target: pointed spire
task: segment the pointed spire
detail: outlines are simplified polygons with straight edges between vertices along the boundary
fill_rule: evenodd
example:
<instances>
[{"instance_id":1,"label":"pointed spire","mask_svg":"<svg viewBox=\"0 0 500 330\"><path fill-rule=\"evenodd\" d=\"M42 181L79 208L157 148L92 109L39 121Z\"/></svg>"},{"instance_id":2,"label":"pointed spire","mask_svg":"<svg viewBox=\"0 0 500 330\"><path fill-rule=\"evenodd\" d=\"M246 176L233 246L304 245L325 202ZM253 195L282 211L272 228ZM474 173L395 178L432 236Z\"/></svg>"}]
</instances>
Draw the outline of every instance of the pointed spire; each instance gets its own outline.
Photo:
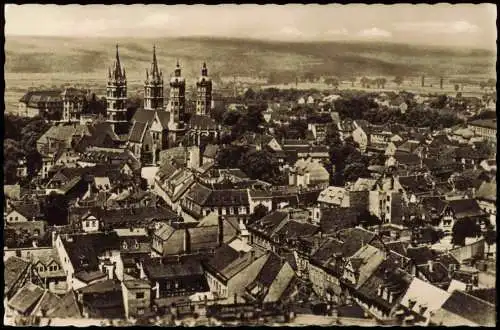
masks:
<instances>
[{"instance_id":1,"label":"pointed spire","mask_svg":"<svg viewBox=\"0 0 500 330\"><path fill-rule=\"evenodd\" d=\"M124 67L123 70L123 79L126 79L126 72Z\"/></svg>"},{"instance_id":2,"label":"pointed spire","mask_svg":"<svg viewBox=\"0 0 500 330\"><path fill-rule=\"evenodd\" d=\"M108 77L110 80L112 76L111 72L111 69L112 68L108 67Z\"/></svg>"},{"instance_id":3,"label":"pointed spire","mask_svg":"<svg viewBox=\"0 0 500 330\"><path fill-rule=\"evenodd\" d=\"M120 62L118 45L116 45L116 57L113 70L114 77L115 79L119 79L123 77L123 73L122 71Z\"/></svg>"},{"instance_id":4,"label":"pointed spire","mask_svg":"<svg viewBox=\"0 0 500 330\"><path fill-rule=\"evenodd\" d=\"M202 76L206 76L208 75L208 71L206 66L206 62L203 62L202 72Z\"/></svg>"},{"instance_id":5,"label":"pointed spire","mask_svg":"<svg viewBox=\"0 0 500 330\"><path fill-rule=\"evenodd\" d=\"M181 75L181 70L179 62L179 60L177 60L176 68L175 71L175 75L176 77L180 77Z\"/></svg>"},{"instance_id":6,"label":"pointed spire","mask_svg":"<svg viewBox=\"0 0 500 330\"><path fill-rule=\"evenodd\" d=\"M153 60L151 70L152 79L154 80L159 78L159 71L157 61L156 52L156 48L154 44L153 47Z\"/></svg>"}]
</instances>

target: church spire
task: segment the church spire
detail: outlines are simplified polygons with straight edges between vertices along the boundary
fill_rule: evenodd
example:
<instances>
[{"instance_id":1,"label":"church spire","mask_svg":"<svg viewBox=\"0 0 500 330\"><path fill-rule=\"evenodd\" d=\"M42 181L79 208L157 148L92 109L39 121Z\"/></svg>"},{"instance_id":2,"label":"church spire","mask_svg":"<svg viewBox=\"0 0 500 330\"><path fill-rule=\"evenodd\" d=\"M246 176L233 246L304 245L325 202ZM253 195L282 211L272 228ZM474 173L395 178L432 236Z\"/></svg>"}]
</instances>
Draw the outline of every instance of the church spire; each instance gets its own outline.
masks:
<instances>
[{"instance_id":1,"label":"church spire","mask_svg":"<svg viewBox=\"0 0 500 330\"><path fill-rule=\"evenodd\" d=\"M115 79L119 79L123 77L124 75L124 69L122 70L119 56L119 52L118 43L116 46L116 59L114 65L114 77Z\"/></svg>"},{"instance_id":2,"label":"church spire","mask_svg":"<svg viewBox=\"0 0 500 330\"><path fill-rule=\"evenodd\" d=\"M175 71L175 75L176 77L180 77L181 75L181 70L179 62L179 60L177 60L176 68Z\"/></svg>"},{"instance_id":3,"label":"church spire","mask_svg":"<svg viewBox=\"0 0 500 330\"><path fill-rule=\"evenodd\" d=\"M203 62L203 65L201 73L202 73L202 76L208 76L208 71L206 66L206 62Z\"/></svg>"},{"instance_id":4,"label":"church spire","mask_svg":"<svg viewBox=\"0 0 500 330\"><path fill-rule=\"evenodd\" d=\"M151 69L152 80L159 79L160 77L157 61L156 52L156 48L154 44L153 47L153 59Z\"/></svg>"}]
</instances>

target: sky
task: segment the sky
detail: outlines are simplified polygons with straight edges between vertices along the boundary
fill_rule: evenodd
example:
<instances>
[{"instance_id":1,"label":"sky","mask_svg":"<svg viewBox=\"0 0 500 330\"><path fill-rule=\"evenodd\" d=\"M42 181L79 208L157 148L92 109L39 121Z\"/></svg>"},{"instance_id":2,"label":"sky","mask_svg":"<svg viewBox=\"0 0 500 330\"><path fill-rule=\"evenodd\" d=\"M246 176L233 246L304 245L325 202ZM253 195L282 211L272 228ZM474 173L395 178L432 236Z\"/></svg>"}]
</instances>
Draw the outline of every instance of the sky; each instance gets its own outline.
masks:
<instances>
[{"instance_id":1,"label":"sky","mask_svg":"<svg viewBox=\"0 0 500 330\"><path fill-rule=\"evenodd\" d=\"M346 40L353 41L368 40L385 41L399 43L422 44L476 48L496 49L496 6L492 4L464 4L412 5L408 4L378 5L351 4L347 5L235 5L84 5L40 5L34 4L16 5L8 4L5 8L6 23L5 28L5 37L14 36L64 36L87 37L174 37L197 36L230 37L294 41Z\"/></svg>"}]
</instances>

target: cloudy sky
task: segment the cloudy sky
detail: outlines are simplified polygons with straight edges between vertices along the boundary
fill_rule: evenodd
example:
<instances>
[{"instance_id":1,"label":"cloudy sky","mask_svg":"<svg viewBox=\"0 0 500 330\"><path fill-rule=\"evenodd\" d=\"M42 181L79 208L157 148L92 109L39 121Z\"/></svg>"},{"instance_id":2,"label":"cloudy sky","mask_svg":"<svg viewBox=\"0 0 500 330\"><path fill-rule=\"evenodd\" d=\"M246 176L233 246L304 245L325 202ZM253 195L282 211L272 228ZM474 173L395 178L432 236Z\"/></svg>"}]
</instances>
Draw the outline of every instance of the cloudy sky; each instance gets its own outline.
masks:
<instances>
[{"instance_id":1,"label":"cloudy sky","mask_svg":"<svg viewBox=\"0 0 500 330\"><path fill-rule=\"evenodd\" d=\"M464 4L456 5L445 4L433 5L364 5L360 4L344 5L222 5L214 6L196 5L192 6L182 5L171 6L161 5L85 5L29 5L6 5L5 11L6 21L5 32L7 37L11 35L52 36L101 36L114 37L123 36L146 37L204 36L249 38L283 40L382 40L400 43L426 44L496 49L496 6L491 4L471 5Z\"/></svg>"}]
</instances>

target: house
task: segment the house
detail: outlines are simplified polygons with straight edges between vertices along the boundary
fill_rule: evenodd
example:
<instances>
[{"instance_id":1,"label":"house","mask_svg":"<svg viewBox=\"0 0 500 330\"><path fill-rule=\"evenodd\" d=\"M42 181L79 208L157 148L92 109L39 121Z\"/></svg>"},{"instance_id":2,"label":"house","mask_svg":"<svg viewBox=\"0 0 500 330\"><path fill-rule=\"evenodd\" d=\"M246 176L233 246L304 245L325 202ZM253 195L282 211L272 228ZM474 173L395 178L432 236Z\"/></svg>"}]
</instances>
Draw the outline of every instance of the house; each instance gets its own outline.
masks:
<instances>
[{"instance_id":1,"label":"house","mask_svg":"<svg viewBox=\"0 0 500 330\"><path fill-rule=\"evenodd\" d=\"M474 132L475 135L479 136L491 141L496 141L496 137L497 127L496 119L481 119L469 122L467 126L470 130Z\"/></svg>"},{"instance_id":2,"label":"house","mask_svg":"<svg viewBox=\"0 0 500 330\"><path fill-rule=\"evenodd\" d=\"M272 209L273 204L272 193L265 190L255 189L250 189L248 190L249 198L249 202L250 214L254 213L256 207L260 205L266 207L268 211L271 211Z\"/></svg>"},{"instance_id":3,"label":"house","mask_svg":"<svg viewBox=\"0 0 500 330\"><path fill-rule=\"evenodd\" d=\"M58 252L59 258L61 262L61 267L66 275L66 280L69 290L74 289L76 290L81 288L103 280L117 278L123 278L123 270L121 265L119 240L115 232L109 233L96 233L76 234L72 235L62 234L57 235L55 239L54 245Z\"/></svg>"},{"instance_id":4,"label":"house","mask_svg":"<svg viewBox=\"0 0 500 330\"><path fill-rule=\"evenodd\" d=\"M119 281L115 279L109 279L94 283L79 289L77 291L78 300L82 307L82 314L87 318L100 318L119 319L124 318L125 314L124 309L124 302L122 290L122 287Z\"/></svg>"},{"instance_id":5,"label":"house","mask_svg":"<svg viewBox=\"0 0 500 330\"><path fill-rule=\"evenodd\" d=\"M56 249L52 248L39 248L38 251L34 250L30 252L33 272L50 292L57 294L66 293L66 275L62 268L60 259Z\"/></svg>"},{"instance_id":6,"label":"house","mask_svg":"<svg viewBox=\"0 0 500 330\"><path fill-rule=\"evenodd\" d=\"M465 292L454 290L451 294L441 306L439 309L435 310L430 320L430 325L445 326L477 326L494 327L496 324L496 310L495 305Z\"/></svg>"},{"instance_id":7,"label":"house","mask_svg":"<svg viewBox=\"0 0 500 330\"><path fill-rule=\"evenodd\" d=\"M367 312L380 321L389 321L397 318L400 306L400 302L409 286L412 280L411 276L403 270L397 262L390 258L381 263L373 273L359 288L354 294L354 300Z\"/></svg>"},{"instance_id":8,"label":"house","mask_svg":"<svg viewBox=\"0 0 500 330\"><path fill-rule=\"evenodd\" d=\"M12 210L9 211L4 218L8 224L11 223L15 223L32 221L41 220L42 216L39 203L17 203L12 206Z\"/></svg>"},{"instance_id":9,"label":"house","mask_svg":"<svg viewBox=\"0 0 500 330\"><path fill-rule=\"evenodd\" d=\"M44 293L41 298L32 310L31 315L41 317L45 317L47 313L47 311L60 302L61 298L57 295L53 293L48 290L45 290Z\"/></svg>"},{"instance_id":10,"label":"house","mask_svg":"<svg viewBox=\"0 0 500 330\"><path fill-rule=\"evenodd\" d=\"M414 276L405 294L401 300L400 305L410 314L405 319L406 325L428 325L435 312L439 310L450 296L451 294L444 290L439 288Z\"/></svg>"},{"instance_id":11,"label":"house","mask_svg":"<svg viewBox=\"0 0 500 330\"><path fill-rule=\"evenodd\" d=\"M347 284L349 293L353 296L353 292L355 292L371 277L378 267L386 258L385 251L379 249L371 245L367 244L362 246L359 250L350 257L347 258L343 268L343 272L341 280L342 282Z\"/></svg>"},{"instance_id":12,"label":"house","mask_svg":"<svg viewBox=\"0 0 500 330\"><path fill-rule=\"evenodd\" d=\"M479 205L482 210L486 213L490 215L490 222L494 227L496 224L496 205L497 187L496 182L488 182L484 181L479 188L475 194L475 198Z\"/></svg>"},{"instance_id":13,"label":"house","mask_svg":"<svg viewBox=\"0 0 500 330\"><path fill-rule=\"evenodd\" d=\"M369 124L367 121L363 120L354 120L353 123L354 128L352 132L352 137L355 142L358 143L359 147L362 152L365 152L367 147L369 143L369 139L371 132L369 128Z\"/></svg>"},{"instance_id":14,"label":"house","mask_svg":"<svg viewBox=\"0 0 500 330\"><path fill-rule=\"evenodd\" d=\"M349 207L349 196L345 188L341 187L330 186L323 190L319 195L317 201L321 207L328 207L332 206L345 207Z\"/></svg>"},{"instance_id":15,"label":"house","mask_svg":"<svg viewBox=\"0 0 500 330\"><path fill-rule=\"evenodd\" d=\"M465 219L470 219L474 221L479 225L488 219L487 215L481 208L476 200L472 199L460 199L456 200L452 200L448 201L447 205L444 209L438 227L446 233L450 233L454 225L457 221L462 221Z\"/></svg>"},{"instance_id":16,"label":"house","mask_svg":"<svg viewBox=\"0 0 500 330\"><path fill-rule=\"evenodd\" d=\"M216 145L208 144L205 148L205 149L203 153L202 164L213 163L215 163L216 157L219 150L219 147Z\"/></svg>"},{"instance_id":17,"label":"house","mask_svg":"<svg viewBox=\"0 0 500 330\"><path fill-rule=\"evenodd\" d=\"M480 164L481 168L488 172L496 172L497 168L496 161L496 159L489 159L487 160L483 160Z\"/></svg>"},{"instance_id":18,"label":"house","mask_svg":"<svg viewBox=\"0 0 500 330\"><path fill-rule=\"evenodd\" d=\"M319 217L318 222L320 227L321 233L328 235L336 232L343 229L353 228L359 224L359 212L355 209L347 207L335 207L331 208L319 208Z\"/></svg>"},{"instance_id":19,"label":"house","mask_svg":"<svg viewBox=\"0 0 500 330\"><path fill-rule=\"evenodd\" d=\"M211 292L216 292L220 297L231 298L235 296L242 297L245 293L246 287L252 283L260 272L268 259L270 254L259 250L253 249L246 253L242 252L238 252L227 246L221 246L208 261L204 263L205 272L208 284Z\"/></svg>"},{"instance_id":20,"label":"house","mask_svg":"<svg viewBox=\"0 0 500 330\"><path fill-rule=\"evenodd\" d=\"M254 280L246 287L246 291L244 296L246 300L268 303L272 303L284 300L286 299L285 293L293 283L295 277L295 273L292 267L285 258L279 256L273 253L270 253L268 258L264 265Z\"/></svg>"},{"instance_id":21,"label":"house","mask_svg":"<svg viewBox=\"0 0 500 330\"><path fill-rule=\"evenodd\" d=\"M398 180L402 190L404 198L407 203L416 203L423 197L431 195L431 192L435 186L434 181L429 176L423 175L411 175L407 176L399 176Z\"/></svg>"},{"instance_id":22,"label":"house","mask_svg":"<svg viewBox=\"0 0 500 330\"><path fill-rule=\"evenodd\" d=\"M170 160L165 160L160 166L155 176L155 185L154 190L166 203L169 206L176 212L180 212L180 202L195 182L195 178L193 172L187 169L176 166L174 162Z\"/></svg>"},{"instance_id":23,"label":"house","mask_svg":"<svg viewBox=\"0 0 500 330\"><path fill-rule=\"evenodd\" d=\"M303 160L299 159L289 173L289 185L293 186L304 187L308 187L312 186L317 187L324 187L328 186L330 176L327 170L318 162L311 159Z\"/></svg>"},{"instance_id":24,"label":"house","mask_svg":"<svg viewBox=\"0 0 500 330\"><path fill-rule=\"evenodd\" d=\"M69 318L73 319L77 322L79 322L74 319L79 319L83 318L82 311L82 307L75 292L75 291L70 290L54 305L49 308L46 313L46 316L53 319L58 318Z\"/></svg>"},{"instance_id":25,"label":"house","mask_svg":"<svg viewBox=\"0 0 500 330\"><path fill-rule=\"evenodd\" d=\"M199 183L195 183L189 190L181 202L181 208L183 213L183 217L196 221L212 212L215 212L219 215L237 215L243 219L245 219L249 214L249 207L248 194L246 189L211 189Z\"/></svg>"},{"instance_id":26,"label":"house","mask_svg":"<svg viewBox=\"0 0 500 330\"><path fill-rule=\"evenodd\" d=\"M13 256L4 261L4 292L5 298L9 299L13 297L16 292L22 287L24 286L28 279L29 274L31 271L31 266L29 262L16 256Z\"/></svg>"},{"instance_id":27,"label":"house","mask_svg":"<svg viewBox=\"0 0 500 330\"><path fill-rule=\"evenodd\" d=\"M208 288L207 284L201 263L197 260L191 260L178 262L164 262L158 258L152 258L143 262L143 267L145 276L152 285L152 289L153 299L157 299L175 296L187 296L197 292L206 292Z\"/></svg>"},{"instance_id":28,"label":"house","mask_svg":"<svg viewBox=\"0 0 500 330\"><path fill-rule=\"evenodd\" d=\"M32 283L28 283L20 288L8 302L7 307L9 308L13 315L24 316L28 316L31 314L37 303L42 297L44 294L44 289Z\"/></svg>"},{"instance_id":29,"label":"house","mask_svg":"<svg viewBox=\"0 0 500 330\"><path fill-rule=\"evenodd\" d=\"M123 297L123 303L125 311L125 316L127 319L132 318L136 318L146 314L150 312L151 306L151 286L149 282L141 279L129 278L121 282Z\"/></svg>"},{"instance_id":30,"label":"house","mask_svg":"<svg viewBox=\"0 0 500 330\"><path fill-rule=\"evenodd\" d=\"M59 88L52 90L37 90L28 92L19 100L18 109L19 116L31 117L40 116L46 116L51 119L57 120L61 119L63 112L63 100L61 96L62 92Z\"/></svg>"}]
</instances>

